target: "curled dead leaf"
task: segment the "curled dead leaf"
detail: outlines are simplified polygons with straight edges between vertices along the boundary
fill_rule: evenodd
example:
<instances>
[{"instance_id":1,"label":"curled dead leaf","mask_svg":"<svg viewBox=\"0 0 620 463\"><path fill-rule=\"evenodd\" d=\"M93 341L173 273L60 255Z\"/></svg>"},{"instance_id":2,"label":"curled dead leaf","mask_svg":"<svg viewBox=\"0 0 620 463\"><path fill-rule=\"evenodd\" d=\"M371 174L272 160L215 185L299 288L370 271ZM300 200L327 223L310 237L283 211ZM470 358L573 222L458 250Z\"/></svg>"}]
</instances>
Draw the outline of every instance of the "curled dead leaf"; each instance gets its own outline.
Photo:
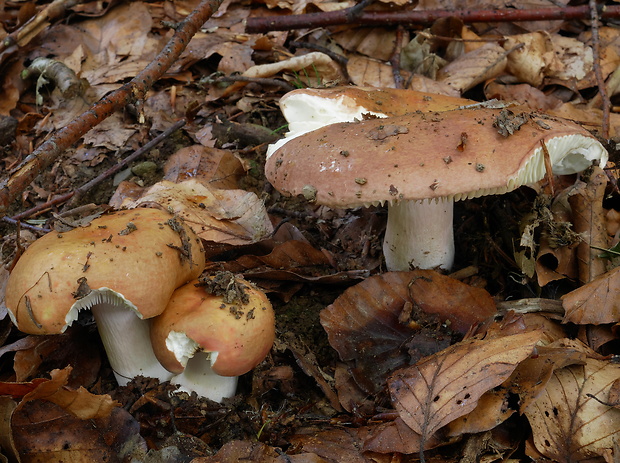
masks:
<instances>
[{"instance_id":1,"label":"curled dead leaf","mask_svg":"<svg viewBox=\"0 0 620 463\"><path fill-rule=\"evenodd\" d=\"M417 270L410 272L391 272L371 277L345 291L336 301L321 312L321 323L326 331L331 345L337 350L341 359L348 364L357 384L368 393L375 393L383 387L387 375L399 368L440 350L451 343L453 333L463 335L474 325L495 314L495 303L485 290L471 287L459 281L430 270ZM443 325L443 331L436 330Z\"/></svg>"},{"instance_id":2,"label":"curled dead leaf","mask_svg":"<svg viewBox=\"0 0 620 463\"><path fill-rule=\"evenodd\" d=\"M443 426L473 410L484 393L505 381L512 373L520 362L529 357L543 334L539 330L525 333L488 340L468 339L421 360L413 366L401 370L389 377L388 384L394 405L400 416L409 427L421 436L423 443Z\"/></svg>"}]
</instances>

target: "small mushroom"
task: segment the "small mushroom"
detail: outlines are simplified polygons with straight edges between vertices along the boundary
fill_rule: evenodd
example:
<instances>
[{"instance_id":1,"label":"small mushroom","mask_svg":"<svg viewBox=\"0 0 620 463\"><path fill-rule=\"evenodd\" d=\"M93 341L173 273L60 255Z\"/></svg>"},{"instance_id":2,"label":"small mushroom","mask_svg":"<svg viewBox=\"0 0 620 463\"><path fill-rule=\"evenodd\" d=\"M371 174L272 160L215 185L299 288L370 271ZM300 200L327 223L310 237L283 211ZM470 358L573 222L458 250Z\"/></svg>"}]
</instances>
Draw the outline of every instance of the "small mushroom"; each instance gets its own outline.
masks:
<instances>
[{"instance_id":1,"label":"small mushroom","mask_svg":"<svg viewBox=\"0 0 620 463\"><path fill-rule=\"evenodd\" d=\"M93 220L88 227L74 229L65 233L51 232L34 242L21 257L11 273L6 287L5 302L13 322L21 331L32 334L57 334L62 332L77 319L79 310L91 309L109 360L119 384L124 385L135 376L140 375L168 380L172 375L160 365L154 355L150 341L148 319L162 312L175 289L200 275L205 265L205 257L199 238L179 219L164 210L143 208L112 213Z\"/></svg>"},{"instance_id":2,"label":"small mushroom","mask_svg":"<svg viewBox=\"0 0 620 463\"><path fill-rule=\"evenodd\" d=\"M275 337L275 326L273 309L265 294L250 283L227 272L222 272L229 277L221 292L206 288L214 277L208 277L204 280L188 283L175 291L165 311L153 320L151 331L151 339L156 356L164 367L175 374L170 382L181 385L181 390L194 391L200 396L216 401L235 395L238 376L248 372L263 360L271 348Z\"/></svg>"},{"instance_id":3,"label":"small mushroom","mask_svg":"<svg viewBox=\"0 0 620 463\"><path fill-rule=\"evenodd\" d=\"M383 247L387 268L391 270L408 270L413 267L450 269L454 261L453 218L453 201L508 192L522 185L533 184L545 176L545 162L542 144L546 145L554 174L569 174L579 172L596 162L604 167L608 156L602 145L588 132L573 122L535 113L523 112L527 120L512 135L502 136L494 124L505 115L505 110L486 108L471 108L434 113L414 113L402 116L329 125L289 140L280 146L266 161L266 177L278 191L292 195L300 194L304 185L311 183L316 189L315 203L335 208L348 208L389 202L387 229ZM376 136L389 125L401 128L389 131L388 137ZM367 179L360 187L357 178ZM347 158L340 154L343 150L349 152Z\"/></svg>"}]
</instances>

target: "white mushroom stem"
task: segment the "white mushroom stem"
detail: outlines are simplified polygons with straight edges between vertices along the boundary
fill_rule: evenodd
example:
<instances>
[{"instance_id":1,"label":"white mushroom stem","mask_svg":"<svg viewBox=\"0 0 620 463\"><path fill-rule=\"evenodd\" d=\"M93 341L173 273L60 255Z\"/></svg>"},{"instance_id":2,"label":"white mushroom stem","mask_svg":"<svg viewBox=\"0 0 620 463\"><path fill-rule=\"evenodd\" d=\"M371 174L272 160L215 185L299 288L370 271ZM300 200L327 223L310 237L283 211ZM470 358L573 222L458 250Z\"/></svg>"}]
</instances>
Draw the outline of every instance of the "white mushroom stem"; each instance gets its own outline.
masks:
<instances>
[{"instance_id":1,"label":"white mushroom stem","mask_svg":"<svg viewBox=\"0 0 620 463\"><path fill-rule=\"evenodd\" d=\"M132 379L137 376L156 378L160 381L168 381L173 375L162 366L155 356L151 343L149 331L149 322L140 318L136 314L135 306L115 292L107 288L94 289L87 297L78 300L66 318L75 317L80 309L90 307L94 317L110 364L119 385L124 386Z\"/></svg>"},{"instance_id":2,"label":"white mushroom stem","mask_svg":"<svg viewBox=\"0 0 620 463\"><path fill-rule=\"evenodd\" d=\"M220 376L213 371L212 366L218 354L201 351L197 351L194 355L187 363L185 370L180 374L173 377L169 382L180 385L179 390L187 392L196 392L198 396L207 398L211 400L219 402L224 398L235 396L237 386L238 376Z\"/></svg>"},{"instance_id":3,"label":"white mushroom stem","mask_svg":"<svg viewBox=\"0 0 620 463\"><path fill-rule=\"evenodd\" d=\"M453 230L453 199L442 199L441 200L403 201L388 205L388 217L383 248L387 269L391 271L407 271L413 268L431 269L438 268L449 270L453 264L455 252Z\"/></svg>"}]
</instances>

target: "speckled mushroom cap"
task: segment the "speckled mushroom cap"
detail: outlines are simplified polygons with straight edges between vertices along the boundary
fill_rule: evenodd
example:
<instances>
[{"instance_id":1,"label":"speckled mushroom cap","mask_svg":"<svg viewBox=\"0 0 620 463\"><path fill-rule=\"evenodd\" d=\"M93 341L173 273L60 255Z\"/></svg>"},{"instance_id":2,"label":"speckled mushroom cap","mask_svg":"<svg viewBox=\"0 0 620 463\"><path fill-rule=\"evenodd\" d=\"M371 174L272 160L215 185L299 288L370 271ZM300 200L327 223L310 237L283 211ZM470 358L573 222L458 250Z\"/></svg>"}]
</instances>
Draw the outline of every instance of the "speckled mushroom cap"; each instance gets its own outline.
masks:
<instances>
[{"instance_id":1,"label":"speckled mushroom cap","mask_svg":"<svg viewBox=\"0 0 620 463\"><path fill-rule=\"evenodd\" d=\"M272 306L264 293L245 280L235 276L235 286L241 287L249 299L245 302L235 301L227 302L223 296L208 293L203 286L196 286L197 281L186 284L175 291L165 311L153 320L151 326L151 338L154 351L158 359L165 368L174 373L181 373L197 349L218 354L212 360L212 370L220 376L238 376L247 372L263 360L271 348L275 337L275 320Z\"/></svg>"},{"instance_id":2,"label":"speckled mushroom cap","mask_svg":"<svg viewBox=\"0 0 620 463\"><path fill-rule=\"evenodd\" d=\"M108 288L124 299L145 318L153 317L163 311L174 289L186 282L199 276L205 265L205 257L199 238L179 219L164 210L140 208L113 213L93 220L88 227L74 229L65 233L51 232L34 242L24 253L11 273L6 288L5 303L16 326L23 332L34 334L56 334L62 332L76 318L78 309L87 308L84 302L88 298L89 290Z\"/></svg>"},{"instance_id":3,"label":"speckled mushroom cap","mask_svg":"<svg viewBox=\"0 0 620 463\"><path fill-rule=\"evenodd\" d=\"M396 116L418 111L435 111L456 109L462 106L476 103L475 101L462 98L403 89L381 88L346 86L348 87L316 88L297 89L287 93L280 99L279 104L289 123L304 122L314 119L328 117L335 111L349 111L356 117L361 117L362 113L380 114L384 116Z\"/></svg>"},{"instance_id":4,"label":"speckled mushroom cap","mask_svg":"<svg viewBox=\"0 0 620 463\"><path fill-rule=\"evenodd\" d=\"M329 124L358 120L369 115L382 118L402 115L417 111L445 111L476 103L475 101L462 98L403 89L343 86L317 89L313 88L297 89L287 93L280 99L279 104L282 112L288 123L288 131L285 138L268 147L268 157L288 139Z\"/></svg>"},{"instance_id":5,"label":"speckled mushroom cap","mask_svg":"<svg viewBox=\"0 0 620 463\"><path fill-rule=\"evenodd\" d=\"M289 140L266 161L266 177L278 191L292 195L304 195L307 199L327 206L344 208L402 200L419 200L437 198L465 199L491 194L500 194L542 179L546 171L541 141L546 145L555 174L568 174L581 171L597 160L602 167L607 162L607 153L601 144L587 131L573 122L516 108L505 109L475 108L433 113L417 113L384 119L371 119L358 122L332 124Z\"/></svg>"}]
</instances>

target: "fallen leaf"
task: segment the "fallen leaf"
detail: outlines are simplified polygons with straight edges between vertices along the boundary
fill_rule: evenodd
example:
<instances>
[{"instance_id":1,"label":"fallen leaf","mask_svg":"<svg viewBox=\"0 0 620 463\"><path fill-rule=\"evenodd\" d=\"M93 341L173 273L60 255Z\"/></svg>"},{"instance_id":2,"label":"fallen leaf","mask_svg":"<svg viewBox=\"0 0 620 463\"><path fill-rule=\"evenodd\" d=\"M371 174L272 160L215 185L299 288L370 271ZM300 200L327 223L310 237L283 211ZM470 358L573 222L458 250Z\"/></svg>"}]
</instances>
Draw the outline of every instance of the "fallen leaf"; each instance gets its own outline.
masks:
<instances>
[{"instance_id":1,"label":"fallen leaf","mask_svg":"<svg viewBox=\"0 0 620 463\"><path fill-rule=\"evenodd\" d=\"M537 449L547 457L561 463L579 461L602 456L604 450L614 448L614 443L620 433L620 410L608 404L610 391L620 375L620 366L606 361L588 358L585 365L575 365L555 371L541 396L524 411L532 427L534 443Z\"/></svg>"},{"instance_id":2,"label":"fallen leaf","mask_svg":"<svg viewBox=\"0 0 620 463\"><path fill-rule=\"evenodd\" d=\"M512 373L519 363L530 356L542 334L539 330L525 333L488 340L470 339L451 346L438 353L421 360L413 366L400 370L388 379L388 385L394 405L403 421L414 431L420 435L422 444L443 426L473 410L484 393L505 381Z\"/></svg>"},{"instance_id":3,"label":"fallen leaf","mask_svg":"<svg viewBox=\"0 0 620 463\"><path fill-rule=\"evenodd\" d=\"M51 379L43 381L36 381L36 385L33 390L24 395L17 409L24 407L27 402L38 399L43 399L58 405L64 410L83 420L99 418L107 418L114 409L121 404L111 399L110 395L96 395L88 392L85 388L81 387L76 390L69 389L65 386L72 369L68 367L61 370L52 370L50 373Z\"/></svg>"},{"instance_id":4,"label":"fallen leaf","mask_svg":"<svg viewBox=\"0 0 620 463\"><path fill-rule=\"evenodd\" d=\"M46 401L34 400L15 410L12 416L12 435L22 463L33 462L60 463L65 462L88 463L117 461L119 453L124 444L130 440L143 441L139 436L140 424L123 408L115 408L109 416L90 419L80 419L64 410L59 406Z\"/></svg>"},{"instance_id":5,"label":"fallen leaf","mask_svg":"<svg viewBox=\"0 0 620 463\"><path fill-rule=\"evenodd\" d=\"M328 335L331 346L338 352L341 359L348 364L358 385L368 393L375 393L383 387L387 376L397 369L412 363L445 347L453 340L446 329L442 332L437 330L437 326L449 326L451 331L464 335L471 326L495 314L495 305L489 294L483 289L471 287L463 283L430 270L418 270L410 272L391 272L371 277L348 289L320 314L321 322Z\"/></svg>"},{"instance_id":6,"label":"fallen leaf","mask_svg":"<svg viewBox=\"0 0 620 463\"><path fill-rule=\"evenodd\" d=\"M290 437L290 443L303 451L317 455L327 461L334 462L361 463L390 463L392 460L392 456L388 454L385 455L371 452L364 448L362 444L372 432L372 427L363 426L355 428L336 428L322 427L318 429L314 428L309 428Z\"/></svg>"},{"instance_id":7,"label":"fallen leaf","mask_svg":"<svg viewBox=\"0 0 620 463\"><path fill-rule=\"evenodd\" d=\"M225 189L233 189L238 188L237 183L244 172L243 166L237 157L229 150L222 150L199 145L193 145L179 150L168 159L163 167L164 173L164 180L177 183L190 179L195 179L212 188Z\"/></svg>"},{"instance_id":8,"label":"fallen leaf","mask_svg":"<svg viewBox=\"0 0 620 463\"><path fill-rule=\"evenodd\" d=\"M581 234L582 240L577 247L577 257L579 281L586 284L605 271L606 261L600 257L601 251L595 248L608 249L608 238L605 225L605 215L602 205L608 180L604 171L599 167L594 167L583 180L578 180L568 193L568 201L572 210L574 232Z\"/></svg>"},{"instance_id":9,"label":"fallen leaf","mask_svg":"<svg viewBox=\"0 0 620 463\"><path fill-rule=\"evenodd\" d=\"M597 324L617 323L620 319L620 299L618 296L620 293L620 266L598 277L592 281L570 292L562 297L562 304L565 310L564 323L570 322L578 324Z\"/></svg>"},{"instance_id":10,"label":"fallen leaf","mask_svg":"<svg viewBox=\"0 0 620 463\"><path fill-rule=\"evenodd\" d=\"M193 179L176 184L168 181L162 181L152 186L140 199L122 205L128 209L147 204L157 204L161 207L169 209L183 218L198 236L205 240L234 245L249 244L263 239L269 235L273 230L263 202L253 193L243 190L221 190L210 188Z\"/></svg>"},{"instance_id":11,"label":"fallen leaf","mask_svg":"<svg viewBox=\"0 0 620 463\"><path fill-rule=\"evenodd\" d=\"M371 451L389 454L395 452L406 454L418 453L421 449L421 437L408 426L404 422L401 418L397 417L395 420L380 424L372 428L371 432L364 443L364 449ZM441 431L425 442L425 446L424 451L446 443L450 440L444 435L439 436Z\"/></svg>"},{"instance_id":12,"label":"fallen leaf","mask_svg":"<svg viewBox=\"0 0 620 463\"><path fill-rule=\"evenodd\" d=\"M392 67L381 61L370 58L360 55L354 55L347 61L347 72L351 80L355 85L365 87L372 87L395 88L394 76ZM408 74L403 71L400 74ZM405 79L409 76L405 75Z\"/></svg>"},{"instance_id":13,"label":"fallen leaf","mask_svg":"<svg viewBox=\"0 0 620 463\"><path fill-rule=\"evenodd\" d=\"M500 74L506 66L507 61L505 50L496 43L488 43L477 49L463 55L442 68L438 73L437 80L446 84L457 90L461 93L474 87L474 86Z\"/></svg>"},{"instance_id":14,"label":"fallen leaf","mask_svg":"<svg viewBox=\"0 0 620 463\"><path fill-rule=\"evenodd\" d=\"M531 32L533 33L511 35L505 39L504 48L508 52L507 71L512 74L521 82L525 82L537 87L542 84L544 76L544 72L549 60L553 55L549 53L551 46L551 41L548 34L541 32Z\"/></svg>"}]
</instances>

